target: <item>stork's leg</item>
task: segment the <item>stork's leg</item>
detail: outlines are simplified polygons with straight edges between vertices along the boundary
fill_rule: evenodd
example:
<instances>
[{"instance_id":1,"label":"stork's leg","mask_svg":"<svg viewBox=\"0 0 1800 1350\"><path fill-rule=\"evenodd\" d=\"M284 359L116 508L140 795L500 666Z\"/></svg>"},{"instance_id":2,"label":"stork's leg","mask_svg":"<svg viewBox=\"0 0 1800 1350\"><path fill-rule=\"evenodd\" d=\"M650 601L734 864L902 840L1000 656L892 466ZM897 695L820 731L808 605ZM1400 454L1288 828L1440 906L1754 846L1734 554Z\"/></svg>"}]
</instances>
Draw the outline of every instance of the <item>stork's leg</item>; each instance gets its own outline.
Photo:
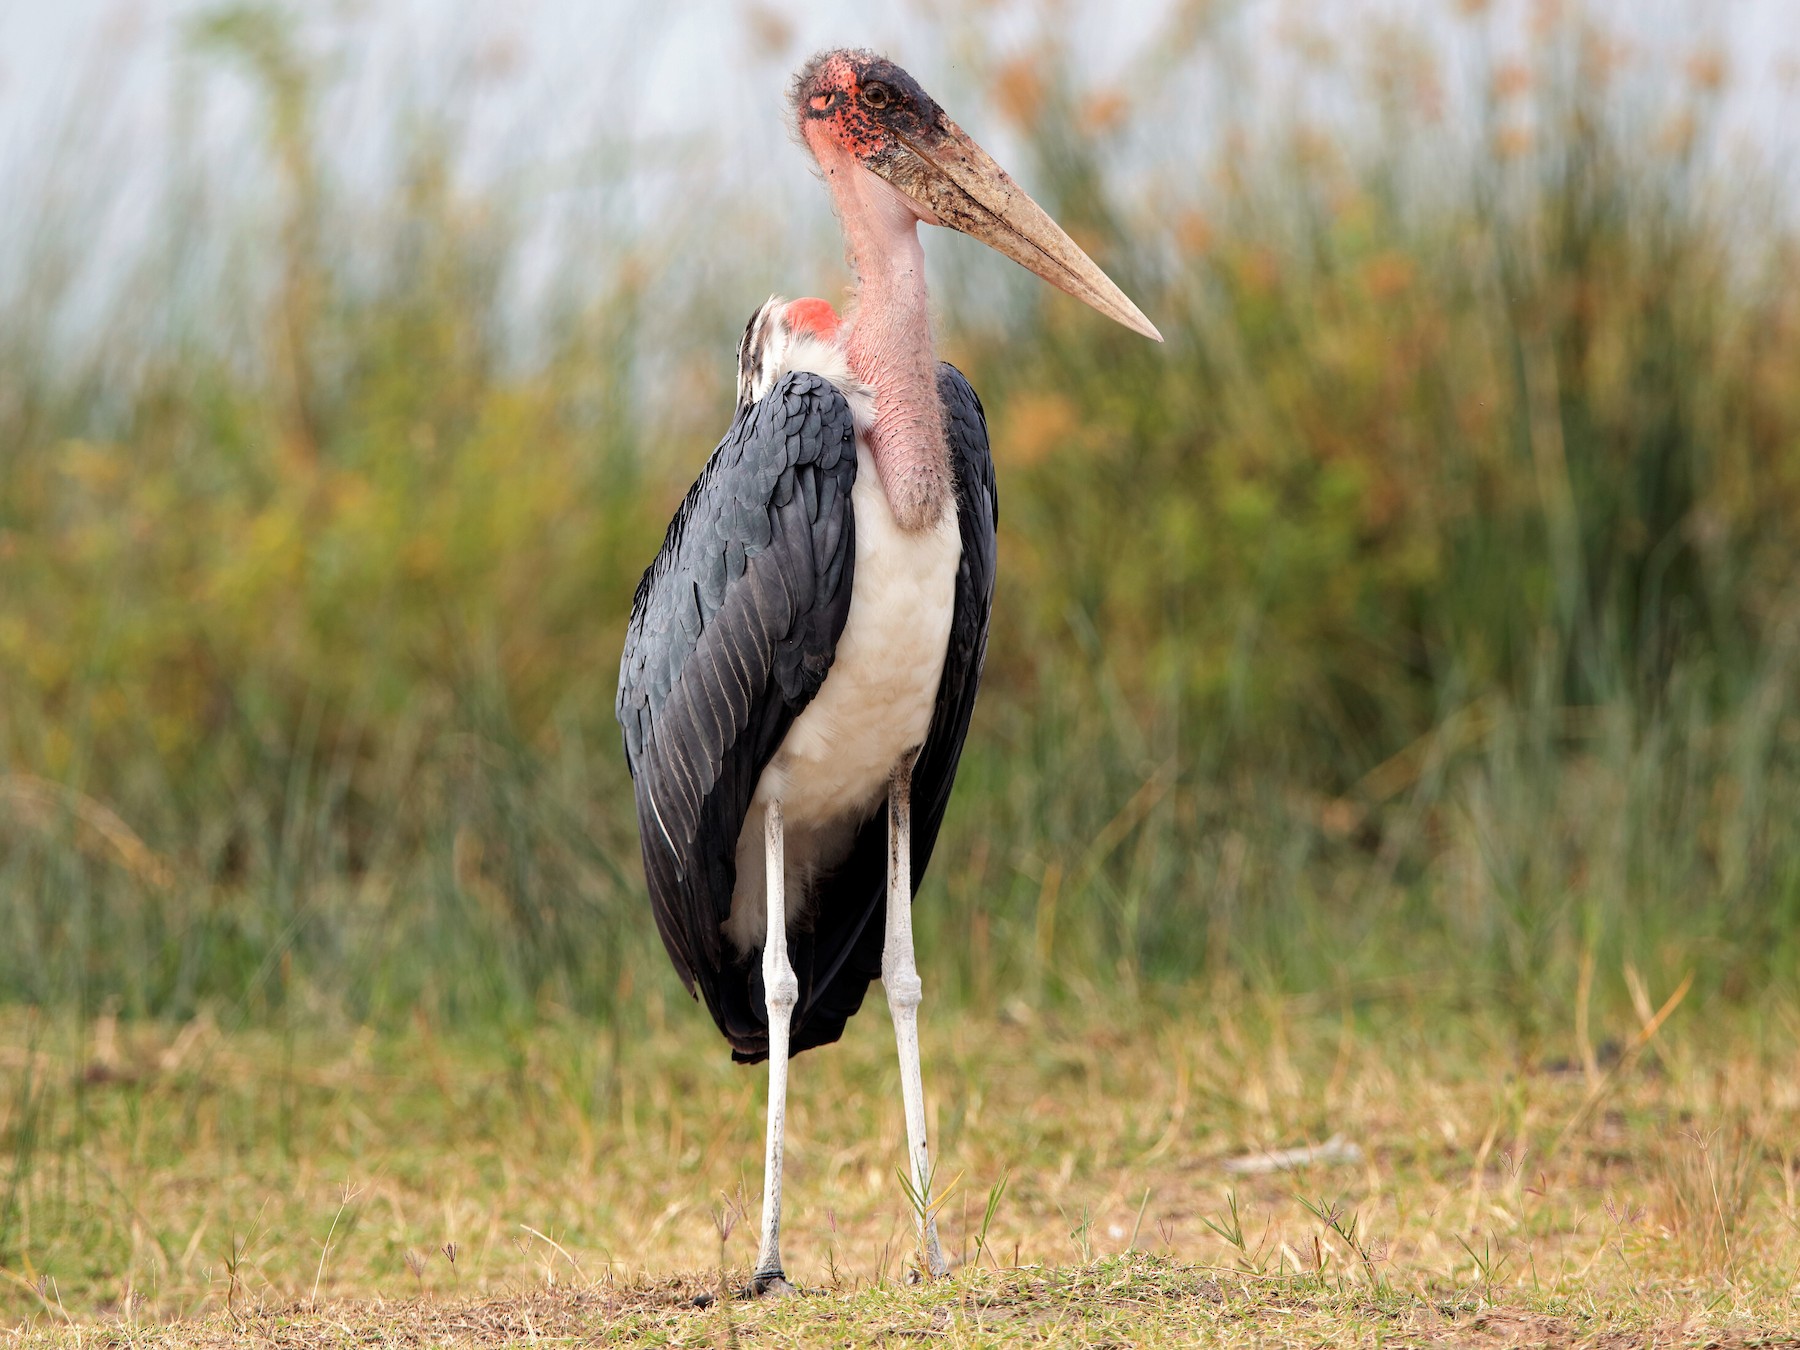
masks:
<instances>
[{"instance_id":1,"label":"stork's leg","mask_svg":"<svg viewBox=\"0 0 1800 1350\"><path fill-rule=\"evenodd\" d=\"M783 1146L791 1016L797 1002L798 982L788 955L785 916L785 875L783 825L780 802L771 800L765 811L765 848L767 929L762 969L766 995L769 1049L769 1086L761 1241L752 1292L759 1295L794 1293L783 1272L779 1248Z\"/></svg>"},{"instance_id":2,"label":"stork's leg","mask_svg":"<svg viewBox=\"0 0 1800 1350\"><path fill-rule=\"evenodd\" d=\"M892 773L889 794L889 868L886 926L882 973L898 1046L911 1178L920 1213L922 1252L928 1275L935 1278L947 1273L930 1204L931 1169L927 1142L918 1032L918 1012L923 987L915 964L911 916L912 896L910 857L910 792L914 755L907 755Z\"/></svg>"}]
</instances>

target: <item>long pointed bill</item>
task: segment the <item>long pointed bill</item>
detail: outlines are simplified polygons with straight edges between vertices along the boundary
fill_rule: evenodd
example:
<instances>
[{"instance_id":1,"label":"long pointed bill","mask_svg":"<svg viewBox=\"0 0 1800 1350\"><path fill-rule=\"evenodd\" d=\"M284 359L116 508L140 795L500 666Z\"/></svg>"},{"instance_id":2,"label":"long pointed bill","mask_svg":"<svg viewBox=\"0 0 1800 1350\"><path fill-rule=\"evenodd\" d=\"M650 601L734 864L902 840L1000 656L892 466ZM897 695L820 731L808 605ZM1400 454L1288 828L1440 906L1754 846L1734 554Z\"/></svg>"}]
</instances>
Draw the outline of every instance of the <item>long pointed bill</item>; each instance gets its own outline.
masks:
<instances>
[{"instance_id":1,"label":"long pointed bill","mask_svg":"<svg viewBox=\"0 0 1800 1350\"><path fill-rule=\"evenodd\" d=\"M931 211L940 223L973 236L1011 258L1051 284L1126 327L1160 343L1162 335L1129 298L978 144L945 116L931 130L928 140L900 135L898 146L865 162L870 169Z\"/></svg>"}]
</instances>

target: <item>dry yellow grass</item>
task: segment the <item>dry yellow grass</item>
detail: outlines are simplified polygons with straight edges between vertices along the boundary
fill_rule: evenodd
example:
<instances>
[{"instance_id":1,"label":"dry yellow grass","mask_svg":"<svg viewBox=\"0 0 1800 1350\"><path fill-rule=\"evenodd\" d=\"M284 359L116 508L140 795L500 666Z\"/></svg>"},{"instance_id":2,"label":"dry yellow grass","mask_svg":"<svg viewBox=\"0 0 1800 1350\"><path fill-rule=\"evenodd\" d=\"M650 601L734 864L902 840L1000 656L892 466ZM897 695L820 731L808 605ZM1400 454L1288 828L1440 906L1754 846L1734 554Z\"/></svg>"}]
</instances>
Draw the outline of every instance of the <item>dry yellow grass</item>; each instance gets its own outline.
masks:
<instances>
[{"instance_id":1,"label":"dry yellow grass","mask_svg":"<svg viewBox=\"0 0 1800 1350\"><path fill-rule=\"evenodd\" d=\"M10 1015L1 1034L0 1311L24 1343L500 1344L600 1338L696 1344L754 1332L757 1343L871 1343L899 1333L974 1345L1006 1340L1166 1344L1358 1339L1477 1344L1650 1335L1738 1341L1800 1327L1800 1052L1793 1009L1718 1015L1662 997L1672 1015L1648 1037L1638 1016L1532 1061L1495 1026L1406 999L1341 1013L1227 992L1189 1006L1050 1019L1024 1010L927 1018L928 1087L942 1164L945 1240L964 1266L946 1285L907 1288L911 1218L895 1173L902 1133L885 1017L871 1008L841 1046L796 1060L789 1164L789 1274L819 1294L786 1307L692 1307L687 1300L750 1262L760 1154L762 1076L731 1067L695 1011L676 1008L665 1028L620 1036L554 1018L509 1037L465 1042L432 1033L223 1034L204 1021L184 1027L53 1026ZM1258 1174L1233 1164L1336 1137L1332 1161ZM1008 1179L982 1240L988 1196Z\"/></svg>"}]
</instances>

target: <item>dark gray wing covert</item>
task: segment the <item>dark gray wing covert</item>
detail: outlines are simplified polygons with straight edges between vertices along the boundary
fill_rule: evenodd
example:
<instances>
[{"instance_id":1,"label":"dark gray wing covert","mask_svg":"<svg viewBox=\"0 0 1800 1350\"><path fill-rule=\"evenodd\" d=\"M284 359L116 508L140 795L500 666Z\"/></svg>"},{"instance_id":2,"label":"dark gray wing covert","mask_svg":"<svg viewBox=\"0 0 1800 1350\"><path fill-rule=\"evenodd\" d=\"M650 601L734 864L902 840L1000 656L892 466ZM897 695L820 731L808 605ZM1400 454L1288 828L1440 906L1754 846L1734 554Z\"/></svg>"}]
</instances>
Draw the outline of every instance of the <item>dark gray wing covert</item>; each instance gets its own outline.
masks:
<instances>
[{"instance_id":1,"label":"dark gray wing covert","mask_svg":"<svg viewBox=\"0 0 1800 1350\"><path fill-rule=\"evenodd\" d=\"M719 927L728 916L735 882L735 845L760 773L827 674L848 613L854 567L854 525L850 497L857 467L852 416L843 395L817 375L797 371L751 408L742 408L669 525L662 548L637 587L623 652L616 709L634 785L646 878L660 935L686 987L701 994L733 1046L765 1029L763 1009L750 1007L743 974Z\"/></svg>"},{"instance_id":2,"label":"dark gray wing covert","mask_svg":"<svg viewBox=\"0 0 1800 1350\"><path fill-rule=\"evenodd\" d=\"M939 395L955 474L961 553L950 637L930 728L913 770L912 881L915 894L925 874L945 812L972 715L986 650L996 575L997 487L982 405L965 377L946 362L938 370ZM819 885L813 930L794 945L803 988L791 1037L794 1052L837 1041L847 1020L859 1009L869 984L879 977L885 931L887 818L882 808L861 828L847 862ZM736 1059L751 1061L766 1057L766 1027L763 1053L733 1045Z\"/></svg>"},{"instance_id":3,"label":"dark gray wing covert","mask_svg":"<svg viewBox=\"0 0 1800 1350\"><path fill-rule=\"evenodd\" d=\"M913 775L915 884L930 856L947 804L972 714L985 657L996 576L998 507L997 484L982 404L966 378L949 363L939 365L939 390L956 472L962 555L949 645L932 725Z\"/></svg>"}]
</instances>

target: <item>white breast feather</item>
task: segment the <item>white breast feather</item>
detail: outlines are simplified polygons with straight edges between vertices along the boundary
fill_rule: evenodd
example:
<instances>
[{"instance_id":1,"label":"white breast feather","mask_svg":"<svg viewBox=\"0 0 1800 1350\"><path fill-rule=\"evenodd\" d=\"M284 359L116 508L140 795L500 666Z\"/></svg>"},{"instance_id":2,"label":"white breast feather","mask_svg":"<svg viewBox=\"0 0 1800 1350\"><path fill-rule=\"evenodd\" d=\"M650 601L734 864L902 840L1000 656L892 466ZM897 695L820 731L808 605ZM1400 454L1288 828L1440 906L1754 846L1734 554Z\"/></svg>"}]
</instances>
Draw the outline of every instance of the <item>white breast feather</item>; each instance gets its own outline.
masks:
<instances>
[{"instance_id":1,"label":"white breast feather","mask_svg":"<svg viewBox=\"0 0 1800 1350\"><path fill-rule=\"evenodd\" d=\"M785 354L776 375L808 369L831 381L847 397L856 423L858 472L851 496L855 525L855 566L850 610L831 667L819 692L793 724L758 782L737 846L737 882L726 933L742 952L759 949L765 938L762 810L771 798L783 806L789 923L804 919L811 879L846 856L856 831L884 799L890 773L903 754L922 745L930 726L952 622L961 543L954 501L948 503L936 526L916 532L902 531L894 519L864 436L874 417L874 392L851 374L841 346L799 335Z\"/></svg>"},{"instance_id":2,"label":"white breast feather","mask_svg":"<svg viewBox=\"0 0 1800 1350\"><path fill-rule=\"evenodd\" d=\"M864 433L873 425L875 417L875 390L852 374L844 347L809 334L795 333L774 366L767 380L770 388L784 375L796 371L808 371L819 375L834 385L844 396L850 407L857 432Z\"/></svg>"}]
</instances>

